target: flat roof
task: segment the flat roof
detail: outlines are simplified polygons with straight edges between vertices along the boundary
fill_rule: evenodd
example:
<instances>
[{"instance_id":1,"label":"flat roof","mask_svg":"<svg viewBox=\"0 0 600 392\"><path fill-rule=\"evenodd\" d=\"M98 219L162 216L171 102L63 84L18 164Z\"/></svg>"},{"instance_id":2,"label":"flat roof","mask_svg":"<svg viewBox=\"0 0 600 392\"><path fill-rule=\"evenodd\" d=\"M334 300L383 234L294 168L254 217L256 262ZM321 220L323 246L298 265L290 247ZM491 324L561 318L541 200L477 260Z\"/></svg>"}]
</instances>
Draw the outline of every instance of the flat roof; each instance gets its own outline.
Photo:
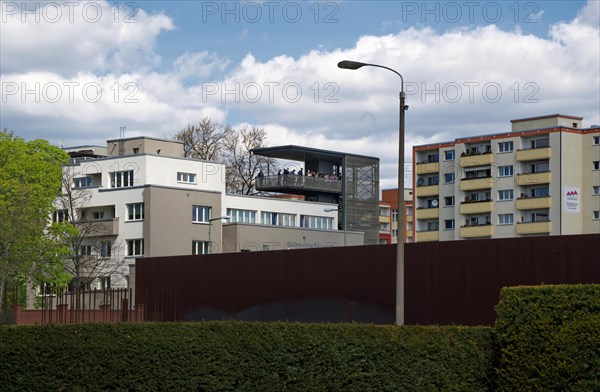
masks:
<instances>
[{"instance_id":1,"label":"flat roof","mask_svg":"<svg viewBox=\"0 0 600 392\"><path fill-rule=\"evenodd\" d=\"M123 141L129 141L134 140L145 139L159 141L164 142L168 142L180 144L184 144L184 143L180 141L161 138L145 136L134 136L136 137L120 138L119 138L107 140L107 143Z\"/></svg>"},{"instance_id":2,"label":"flat roof","mask_svg":"<svg viewBox=\"0 0 600 392\"><path fill-rule=\"evenodd\" d=\"M268 147L253 149L252 152L257 155L274 158L294 160L297 161L318 160L342 163L344 156L351 156L380 161L379 158L369 156L319 149L308 147L293 145L285 145L287 146Z\"/></svg>"},{"instance_id":3,"label":"flat roof","mask_svg":"<svg viewBox=\"0 0 600 392\"><path fill-rule=\"evenodd\" d=\"M555 114L549 114L551 115L546 115L534 117L510 120L512 122L511 123L528 121L535 120L545 119L558 117L579 120L583 120L583 117L573 116L569 115Z\"/></svg>"}]
</instances>

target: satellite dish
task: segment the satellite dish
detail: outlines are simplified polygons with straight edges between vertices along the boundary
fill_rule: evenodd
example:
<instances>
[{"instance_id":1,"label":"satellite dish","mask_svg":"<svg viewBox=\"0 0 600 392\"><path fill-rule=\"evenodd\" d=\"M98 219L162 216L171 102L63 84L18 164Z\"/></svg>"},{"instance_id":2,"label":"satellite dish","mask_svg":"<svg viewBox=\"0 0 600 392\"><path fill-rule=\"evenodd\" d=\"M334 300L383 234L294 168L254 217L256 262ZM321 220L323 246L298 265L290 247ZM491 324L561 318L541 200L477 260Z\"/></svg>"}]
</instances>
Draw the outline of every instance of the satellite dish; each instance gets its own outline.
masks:
<instances>
[{"instance_id":1,"label":"satellite dish","mask_svg":"<svg viewBox=\"0 0 600 392\"><path fill-rule=\"evenodd\" d=\"M438 207L438 200L436 199L434 199L431 204L432 204L433 207Z\"/></svg>"},{"instance_id":2,"label":"satellite dish","mask_svg":"<svg viewBox=\"0 0 600 392\"><path fill-rule=\"evenodd\" d=\"M417 181L417 186L423 186L425 182L425 179L423 178L419 178Z\"/></svg>"}]
</instances>

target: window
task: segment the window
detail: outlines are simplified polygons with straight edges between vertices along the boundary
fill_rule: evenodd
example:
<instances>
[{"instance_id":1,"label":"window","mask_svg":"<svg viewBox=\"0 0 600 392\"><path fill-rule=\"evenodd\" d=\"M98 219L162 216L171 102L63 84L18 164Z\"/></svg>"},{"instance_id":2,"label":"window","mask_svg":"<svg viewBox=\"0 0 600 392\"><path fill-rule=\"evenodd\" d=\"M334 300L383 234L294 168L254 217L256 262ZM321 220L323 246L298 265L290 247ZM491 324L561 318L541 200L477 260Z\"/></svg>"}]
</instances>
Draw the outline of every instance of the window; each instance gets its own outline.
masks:
<instances>
[{"instance_id":1,"label":"window","mask_svg":"<svg viewBox=\"0 0 600 392\"><path fill-rule=\"evenodd\" d=\"M455 204L455 197L453 196L449 196L451 197L445 197L444 200L444 206L448 207L449 206L454 206Z\"/></svg>"},{"instance_id":2,"label":"window","mask_svg":"<svg viewBox=\"0 0 600 392\"><path fill-rule=\"evenodd\" d=\"M455 151L453 150L448 150L444 152L445 160L447 161L451 161L455 160Z\"/></svg>"},{"instance_id":3,"label":"window","mask_svg":"<svg viewBox=\"0 0 600 392\"><path fill-rule=\"evenodd\" d=\"M295 220L296 214L290 214L271 212L261 212L261 218L262 224L266 225L285 226L295 226Z\"/></svg>"},{"instance_id":4,"label":"window","mask_svg":"<svg viewBox=\"0 0 600 392\"><path fill-rule=\"evenodd\" d=\"M427 231L438 231L439 229L439 222L428 222L427 225Z\"/></svg>"},{"instance_id":5,"label":"window","mask_svg":"<svg viewBox=\"0 0 600 392\"><path fill-rule=\"evenodd\" d=\"M453 183L455 180L455 173L447 173L444 175L445 181L445 183Z\"/></svg>"},{"instance_id":6,"label":"window","mask_svg":"<svg viewBox=\"0 0 600 392\"><path fill-rule=\"evenodd\" d=\"M138 154L140 153L140 149L138 148L133 148L133 154L137 155Z\"/></svg>"},{"instance_id":7,"label":"window","mask_svg":"<svg viewBox=\"0 0 600 392\"><path fill-rule=\"evenodd\" d=\"M596 170L600 170L600 161L594 161L593 164L593 169Z\"/></svg>"},{"instance_id":8,"label":"window","mask_svg":"<svg viewBox=\"0 0 600 392\"><path fill-rule=\"evenodd\" d=\"M509 141L505 142L502 142L498 143L498 152L501 153L512 152L513 150L513 141Z\"/></svg>"},{"instance_id":9,"label":"window","mask_svg":"<svg viewBox=\"0 0 600 392\"><path fill-rule=\"evenodd\" d=\"M444 220L445 228L447 230L453 230L455 227L455 221L454 219Z\"/></svg>"},{"instance_id":10,"label":"window","mask_svg":"<svg viewBox=\"0 0 600 392\"><path fill-rule=\"evenodd\" d=\"M178 172L177 175L177 181L183 183L195 183L196 178L196 174L182 172Z\"/></svg>"},{"instance_id":11,"label":"window","mask_svg":"<svg viewBox=\"0 0 600 392\"><path fill-rule=\"evenodd\" d=\"M396 229L392 229L392 237L397 237L398 235L398 230Z\"/></svg>"},{"instance_id":12,"label":"window","mask_svg":"<svg viewBox=\"0 0 600 392\"><path fill-rule=\"evenodd\" d=\"M593 144L596 145L600 145L600 136L594 136L593 139Z\"/></svg>"},{"instance_id":13,"label":"window","mask_svg":"<svg viewBox=\"0 0 600 392\"><path fill-rule=\"evenodd\" d=\"M506 177L513 176L513 166L511 165L507 166L500 166L498 172L498 176L501 177Z\"/></svg>"},{"instance_id":14,"label":"window","mask_svg":"<svg viewBox=\"0 0 600 392\"><path fill-rule=\"evenodd\" d=\"M101 277L100 280L101 286L101 290L103 291L112 289L111 288L111 278L109 277Z\"/></svg>"},{"instance_id":15,"label":"window","mask_svg":"<svg viewBox=\"0 0 600 392\"><path fill-rule=\"evenodd\" d=\"M100 257L104 257L106 258L111 257L111 255L112 243L109 241L103 241L101 242L100 243Z\"/></svg>"},{"instance_id":16,"label":"window","mask_svg":"<svg viewBox=\"0 0 600 392\"><path fill-rule=\"evenodd\" d=\"M131 257L132 256L142 256L144 253L144 240L142 239L130 239L132 240L127 240L127 255Z\"/></svg>"},{"instance_id":17,"label":"window","mask_svg":"<svg viewBox=\"0 0 600 392\"><path fill-rule=\"evenodd\" d=\"M86 177L75 178L74 180L74 184L75 188L84 188L91 187L92 185L92 179L90 176L86 176Z\"/></svg>"},{"instance_id":18,"label":"window","mask_svg":"<svg viewBox=\"0 0 600 392\"><path fill-rule=\"evenodd\" d=\"M399 210L395 209L393 210L392 211L392 222L397 222L398 220L398 211Z\"/></svg>"},{"instance_id":19,"label":"window","mask_svg":"<svg viewBox=\"0 0 600 392\"><path fill-rule=\"evenodd\" d=\"M317 229L331 230L333 223L333 218L327 217L316 216L304 215L300 215L300 227L310 228ZM387 228L389 230L389 223ZM382 229L380 225L380 231ZM383 230L386 230L385 227Z\"/></svg>"},{"instance_id":20,"label":"window","mask_svg":"<svg viewBox=\"0 0 600 392\"><path fill-rule=\"evenodd\" d=\"M52 219L54 223L64 222L69 221L69 217L68 210L64 209L65 210L56 210L53 214L53 215Z\"/></svg>"},{"instance_id":21,"label":"window","mask_svg":"<svg viewBox=\"0 0 600 392\"><path fill-rule=\"evenodd\" d=\"M513 190L511 189L507 189L509 190L502 190L498 191L498 201L504 201L513 200Z\"/></svg>"},{"instance_id":22,"label":"window","mask_svg":"<svg viewBox=\"0 0 600 392\"><path fill-rule=\"evenodd\" d=\"M593 195L600 195L600 186L593 186Z\"/></svg>"},{"instance_id":23,"label":"window","mask_svg":"<svg viewBox=\"0 0 600 392\"><path fill-rule=\"evenodd\" d=\"M427 154L427 163L432 163L439 162L439 154L437 153Z\"/></svg>"},{"instance_id":24,"label":"window","mask_svg":"<svg viewBox=\"0 0 600 392\"><path fill-rule=\"evenodd\" d=\"M548 197L549 195L549 187L537 187L539 188L535 188L531 189L531 197L536 198L544 197Z\"/></svg>"},{"instance_id":25,"label":"window","mask_svg":"<svg viewBox=\"0 0 600 392\"><path fill-rule=\"evenodd\" d=\"M94 219L96 220L100 220L104 219L104 212L102 211L98 211L94 212Z\"/></svg>"},{"instance_id":26,"label":"window","mask_svg":"<svg viewBox=\"0 0 600 392\"><path fill-rule=\"evenodd\" d=\"M82 256L90 256L92 253L92 249L91 245L83 245L79 247L79 255Z\"/></svg>"},{"instance_id":27,"label":"window","mask_svg":"<svg viewBox=\"0 0 600 392\"><path fill-rule=\"evenodd\" d=\"M135 203L133 204L127 204L128 218L129 221L142 220L144 219L144 203Z\"/></svg>"},{"instance_id":28,"label":"window","mask_svg":"<svg viewBox=\"0 0 600 392\"><path fill-rule=\"evenodd\" d=\"M531 147L532 149L543 148L549 147L549 139L547 138L543 139L531 140Z\"/></svg>"},{"instance_id":29,"label":"window","mask_svg":"<svg viewBox=\"0 0 600 392\"><path fill-rule=\"evenodd\" d=\"M206 241L193 241L193 245L192 254L194 255L209 254L210 252L210 242Z\"/></svg>"},{"instance_id":30,"label":"window","mask_svg":"<svg viewBox=\"0 0 600 392\"><path fill-rule=\"evenodd\" d=\"M205 206L193 206L192 210L192 222L195 223L209 223L209 221L211 217L211 207Z\"/></svg>"},{"instance_id":31,"label":"window","mask_svg":"<svg viewBox=\"0 0 600 392\"><path fill-rule=\"evenodd\" d=\"M531 214L532 222L548 222L549 220L549 214L544 212L535 212Z\"/></svg>"},{"instance_id":32,"label":"window","mask_svg":"<svg viewBox=\"0 0 600 392\"><path fill-rule=\"evenodd\" d=\"M600 210L596 211L593 211L593 219L596 220L600 220Z\"/></svg>"},{"instance_id":33,"label":"window","mask_svg":"<svg viewBox=\"0 0 600 392\"><path fill-rule=\"evenodd\" d=\"M111 188L115 188L132 187L134 183L134 173L132 169L127 171L122 171L114 172L110 173Z\"/></svg>"},{"instance_id":34,"label":"window","mask_svg":"<svg viewBox=\"0 0 600 392\"><path fill-rule=\"evenodd\" d=\"M235 209L227 209L227 214L230 218L230 223L249 223L253 224L256 223L256 211L251 210Z\"/></svg>"},{"instance_id":35,"label":"window","mask_svg":"<svg viewBox=\"0 0 600 392\"><path fill-rule=\"evenodd\" d=\"M498 214L498 225L509 225L513 224L513 214L511 213L507 214Z\"/></svg>"}]
</instances>

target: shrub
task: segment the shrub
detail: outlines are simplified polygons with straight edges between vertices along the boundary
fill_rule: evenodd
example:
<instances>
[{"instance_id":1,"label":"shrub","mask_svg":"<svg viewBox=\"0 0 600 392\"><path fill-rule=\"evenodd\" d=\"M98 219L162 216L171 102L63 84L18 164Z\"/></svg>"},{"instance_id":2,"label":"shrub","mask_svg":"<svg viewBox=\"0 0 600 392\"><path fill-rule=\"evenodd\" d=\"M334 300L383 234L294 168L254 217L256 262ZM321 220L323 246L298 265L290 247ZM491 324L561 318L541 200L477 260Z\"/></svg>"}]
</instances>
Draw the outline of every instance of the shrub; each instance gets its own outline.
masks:
<instances>
[{"instance_id":1,"label":"shrub","mask_svg":"<svg viewBox=\"0 0 600 392\"><path fill-rule=\"evenodd\" d=\"M234 322L203 322L199 323L143 323L23 326L1 327L0 332L0 383L4 390L177 390L234 391L438 391L475 391L489 389L494 353L491 328L482 327L403 327L348 324L250 323Z\"/></svg>"},{"instance_id":2,"label":"shrub","mask_svg":"<svg viewBox=\"0 0 600 392\"><path fill-rule=\"evenodd\" d=\"M514 287L502 289L498 307L495 333L501 350L497 385L499 391L522 391L559 390L563 391L600 390L600 285L560 285L558 286Z\"/></svg>"}]
</instances>

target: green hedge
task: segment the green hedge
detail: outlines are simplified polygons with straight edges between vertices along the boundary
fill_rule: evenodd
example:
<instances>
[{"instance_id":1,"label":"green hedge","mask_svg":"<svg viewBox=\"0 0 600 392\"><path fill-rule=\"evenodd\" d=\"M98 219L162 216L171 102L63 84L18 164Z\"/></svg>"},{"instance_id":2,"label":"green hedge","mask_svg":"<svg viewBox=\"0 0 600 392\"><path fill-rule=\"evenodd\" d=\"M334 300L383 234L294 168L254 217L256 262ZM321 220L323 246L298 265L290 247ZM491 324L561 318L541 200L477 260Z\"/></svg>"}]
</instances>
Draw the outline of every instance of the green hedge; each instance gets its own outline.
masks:
<instances>
[{"instance_id":1,"label":"green hedge","mask_svg":"<svg viewBox=\"0 0 600 392\"><path fill-rule=\"evenodd\" d=\"M497 390L502 391L537 391L544 390L577 391L600 391L600 285L560 285L558 286L514 287L502 289L498 306L495 332L501 348Z\"/></svg>"},{"instance_id":2,"label":"green hedge","mask_svg":"<svg viewBox=\"0 0 600 392\"><path fill-rule=\"evenodd\" d=\"M489 389L495 354L491 327L404 327L344 324L201 322L197 323L142 323L63 325L0 327L0 383L2 391L19 390L99 390L188 390L221 391L474 391Z\"/></svg>"}]
</instances>

